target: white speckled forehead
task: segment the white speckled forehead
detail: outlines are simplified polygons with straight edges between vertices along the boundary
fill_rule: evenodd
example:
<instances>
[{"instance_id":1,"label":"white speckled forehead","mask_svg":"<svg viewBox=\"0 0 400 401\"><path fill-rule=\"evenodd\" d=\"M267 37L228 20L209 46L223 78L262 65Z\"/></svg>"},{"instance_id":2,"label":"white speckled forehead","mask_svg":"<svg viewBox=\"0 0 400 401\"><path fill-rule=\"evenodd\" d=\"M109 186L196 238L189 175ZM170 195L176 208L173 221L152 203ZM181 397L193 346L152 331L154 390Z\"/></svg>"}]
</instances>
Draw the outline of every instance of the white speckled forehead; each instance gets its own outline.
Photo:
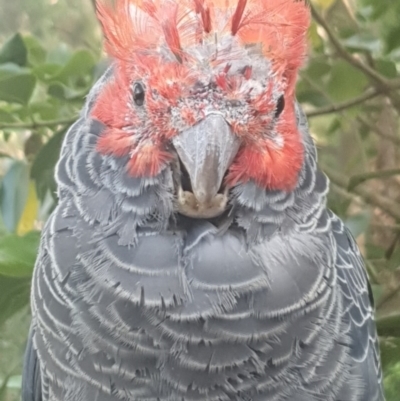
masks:
<instances>
[{"instance_id":1,"label":"white speckled forehead","mask_svg":"<svg viewBox=\"0 0 400 401\"><path fill-rule=\"evenodd\" d=\"M262 48L260 44L248 45L245 46L239 42L237 37L227 34L220 36L216 35L214 36L209 36L203 42L185 49L185 52L188 56L186 63L199 73L199 78L203 77L205 84L212 77L223 71L228 64L230 66L229 73L233 75L242 73L245 67L252 67L252 80L262 83L266 83L273 75L272 65L271 61L265 58L262 53Z\"/></svg>"},{"instance_id":2,"label":"white speckled forehead","mask_svg":"<svg viewBox=\"0 0 400 401\"><path fill-rule=\"evenodd\" d=\"M185 88L189 91L170 109L172 126L181 131L188 126L182 117L181 110L186 107L191 110L196 121L200 121L205 115L219 113L223 115L229 122L238 121L242 124L246 124L251 117L251 108L245 98L256 98L272 86L271 95L272 100L276 102L279 97L283 92L284 82L276 81L271 61L263 57L261 45L257 44L244 46L233 35L224 35L219 37L215 36L213 41L210 35L204 42L185 49L185 53L189 56L184 62L189 66L197 80L196 88ZM232 100L226 92L217 86L212 85L218 75L224 72L229 64L228 75L243 77L237 90L241 94L240 99ZM251 78L245 79L243 75L245 67L250 67L252 71Z\"/></svg>"}]
</instances>

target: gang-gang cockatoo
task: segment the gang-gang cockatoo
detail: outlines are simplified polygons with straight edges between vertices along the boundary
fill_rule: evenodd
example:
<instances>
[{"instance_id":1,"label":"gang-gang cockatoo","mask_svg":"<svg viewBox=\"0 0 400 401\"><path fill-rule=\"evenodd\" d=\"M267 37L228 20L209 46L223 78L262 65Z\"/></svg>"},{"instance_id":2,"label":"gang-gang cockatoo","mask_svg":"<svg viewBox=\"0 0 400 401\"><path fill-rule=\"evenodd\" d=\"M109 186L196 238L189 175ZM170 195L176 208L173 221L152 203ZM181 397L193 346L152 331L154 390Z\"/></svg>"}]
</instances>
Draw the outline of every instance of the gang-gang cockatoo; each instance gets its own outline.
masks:
<instances>
[{"instance_id":1,"label":"gang-gang cockatoo","mask_svg":"<svg viewBox=\"0 0 400 401\"><path fill-rule=\"evenodd\" d=\"M379 355L368 281L357 245L339 218L326 208L327 180L317 167L316 154L304 115L295 98L296 75L306 53L306 33L311 15L305 1L281 0L117 0L113 6L98 2L98 13L106 39L106 49L114 63L94 87L79 118L66 135L56 173L60 199L44 230L33 279L32 302L33 318L25 363L23 401L377 401L383 401Z\"/></svg>"}]
</instances>

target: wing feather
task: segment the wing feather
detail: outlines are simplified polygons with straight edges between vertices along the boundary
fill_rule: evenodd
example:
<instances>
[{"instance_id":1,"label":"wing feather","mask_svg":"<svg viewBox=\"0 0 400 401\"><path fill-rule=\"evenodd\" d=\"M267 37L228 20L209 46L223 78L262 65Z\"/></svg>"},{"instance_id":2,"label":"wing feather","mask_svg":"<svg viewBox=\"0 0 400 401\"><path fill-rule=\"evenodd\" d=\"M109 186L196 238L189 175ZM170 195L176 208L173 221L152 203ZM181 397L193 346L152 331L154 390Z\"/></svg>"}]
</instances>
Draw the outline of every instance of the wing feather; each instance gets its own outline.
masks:
<instances>
[{"instance_id":1,"label":"wing feather","mask_svg":"<svg viewBox=\"0 0 400 401\"><path fill-rule=\"evenodd\" d=\"M365 387L365 395L372 401L379 401L384 399L382 385L382 373L379 355L379 347L374 314L373 297L363 259L355 240L350 232L339 218L330 211L330 216L332 223L332 229L337 245L337 256L336 263L338 282L343 296L344 308L344 314L343 319L348 322L348 334L351 340L350 354L356 370L358 370Z\"/></svg>"},{"instance_id":2,"label":"wing feather","mask_svg":"<svg viewBox=\"0 0 400 401\"><path fill-rule=\"evenodd\" d=\"M36 351L33 345L33 332L32 327L29 333L27 345L25 353L23 374L22 385L22 401L42 401L42 382L41 377L40 366Z\"/></svg>"}]
</instances>

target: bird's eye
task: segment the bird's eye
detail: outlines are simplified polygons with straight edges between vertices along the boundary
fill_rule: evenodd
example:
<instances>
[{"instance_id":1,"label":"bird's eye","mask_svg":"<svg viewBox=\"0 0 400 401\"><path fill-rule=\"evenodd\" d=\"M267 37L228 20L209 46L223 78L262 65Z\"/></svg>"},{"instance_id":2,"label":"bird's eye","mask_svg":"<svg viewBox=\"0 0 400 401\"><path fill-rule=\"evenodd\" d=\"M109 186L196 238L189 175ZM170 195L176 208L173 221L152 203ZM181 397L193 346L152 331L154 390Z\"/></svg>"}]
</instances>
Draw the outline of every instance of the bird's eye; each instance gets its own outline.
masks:
<instances>
[{"instance_id":1,"label":"bird's eye","mask_svg":"<svg viewBox=\"0 0 400 401\"><path fill-rule=\"evenodd\" d=\"M278 118L284 109L285 105L285 100L283 95L281 95L278 100L277 103L275 111L275 118Z\"/></svg>"},{"instance_id":2,"label":"bird's eye","mask_svg":"<svg viewBox=\"0 0 400 401\"><path fill-rule=\"evenodd\" d=\"M144 86L140 83L138 82L134 84L133 89L133 99L136 105L138 106L142 106L144 103L145 95L145 91Z\"/></svg>"}]
</instances>

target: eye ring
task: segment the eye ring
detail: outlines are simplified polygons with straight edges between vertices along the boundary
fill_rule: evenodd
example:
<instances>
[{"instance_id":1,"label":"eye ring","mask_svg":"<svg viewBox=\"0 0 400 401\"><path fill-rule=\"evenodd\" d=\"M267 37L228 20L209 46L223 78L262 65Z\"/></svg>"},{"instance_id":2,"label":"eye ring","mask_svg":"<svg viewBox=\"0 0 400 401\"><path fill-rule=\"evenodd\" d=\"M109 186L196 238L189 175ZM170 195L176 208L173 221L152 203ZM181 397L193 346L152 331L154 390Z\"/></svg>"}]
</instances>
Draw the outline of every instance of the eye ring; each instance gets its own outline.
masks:
<instances>
[{"instance_id":1,"label":"eye ring","mask_svg":"<svg viewBox=\"0 0 400 401\"><path fill-rule=\"evenodd\" d=\"M144 104L145 96L145 89L142 83L138 82L136 82L133 87L133 99L135 103L137 106L141 106Z\"/></svg>"},{"instance_id":2,"label":"eye ring","mask_svg":"<svg viewBox=\"0 0 400 401\"><path fill-rule=\"evenodd\" d=\"M285 105L285 99L283 95L281 95L278 99L276 106L275 113L274 117L277 118L280 116L284 109Z\"/></svg>"}]
</instances>

